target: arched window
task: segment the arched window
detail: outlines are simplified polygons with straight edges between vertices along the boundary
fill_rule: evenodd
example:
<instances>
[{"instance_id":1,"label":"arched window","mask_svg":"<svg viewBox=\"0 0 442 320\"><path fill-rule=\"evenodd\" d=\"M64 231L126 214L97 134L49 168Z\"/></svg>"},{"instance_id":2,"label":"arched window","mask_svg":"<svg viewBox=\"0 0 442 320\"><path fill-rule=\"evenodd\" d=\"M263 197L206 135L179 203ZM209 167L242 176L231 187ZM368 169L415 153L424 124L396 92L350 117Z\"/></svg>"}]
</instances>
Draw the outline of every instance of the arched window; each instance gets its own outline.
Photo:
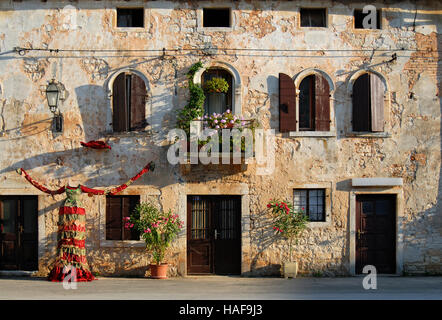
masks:
<instances>
[{"instance_id":1,"label":"arched window","mask_svg":"<svg viewBox=\"0 0 442 320\"><path fill-rule=\"evenodd\" d=\"M352 101L352 129L356 132L380 132L384 131L384 85L380 77L372 73L364 73L356 79L353 84Z\"/></svg>"},{"instance_id":2,"label":"arched window","mask_svg":"<svg viewBox=\"0 0 442 320\"><path fill-rule=\"evenodd\" d=\"M306 76L299 84L299 94L297 104L296 101L296 86L292 79L287 75L279 73L280 113L280 132L303 131L330 131L330 86L328 81L325 77L318 73L314 73Z\"/></svg>"},{"instance_id":3,"label":"arched window","mask_svg":"<svg viewBox=\"0 0 442 320\"><path fill-rule=\"evenodd\" d=\"M205 114L209 115L215 113L224 113L227 109L232 110L233 91L232 88L233 84L232 75L226 70L219 68L212 68L205 70L201 77L201 85L204 87L205 82L214 78L222 78L226 80L229 86L227 93L219 93L215 92L211 93L205 93L206 97L204 107Z\"/></svg>"},{"instance_id":4,"label":"arched window","mask_svg":"<svg viewBox=\"0 0 442 320\"><path fill-rule=\"evenodd\" d=\"M143 131L147 125L145 108L147 91L145 82L142 78L135 74L130 72L123 72L116 77L113 83L112 95L113 117L112 123L114 132Z\"/></svg>"}]
</instances>

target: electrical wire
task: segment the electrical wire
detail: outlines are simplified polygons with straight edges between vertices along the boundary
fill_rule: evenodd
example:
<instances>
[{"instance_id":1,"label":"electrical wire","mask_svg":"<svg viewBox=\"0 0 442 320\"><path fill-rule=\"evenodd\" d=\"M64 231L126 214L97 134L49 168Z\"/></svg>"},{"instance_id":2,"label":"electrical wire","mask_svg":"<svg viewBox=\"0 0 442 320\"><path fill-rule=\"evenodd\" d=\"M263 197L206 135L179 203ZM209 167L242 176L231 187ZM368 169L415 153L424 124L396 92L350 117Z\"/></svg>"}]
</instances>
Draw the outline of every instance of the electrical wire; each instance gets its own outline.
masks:
<instances>
[{"instance_id":1,"label":"electrical wire","mask_svg":"<svg viewBox=\"0 0 442 320\"><path fill-rule=\"evenodd\" d=\"M160 52L164 54L167 52L184 52L201 51L214 50L218 51L259 52L317 52L321 53L330 52L374 52L372 51L381 52L424 52L428 53L437 52L442 52L442 50L412 49L399 48L391 49L276 49L254 48L222 48L214 47L192 48L168 49L164 48L160 49L70 49L36 48L31 48L15 47L14 51L20 54L30 51L41 51L53 53L70 52L103 52L108 53L131 52Z\"/></svg>"}]
</instances>

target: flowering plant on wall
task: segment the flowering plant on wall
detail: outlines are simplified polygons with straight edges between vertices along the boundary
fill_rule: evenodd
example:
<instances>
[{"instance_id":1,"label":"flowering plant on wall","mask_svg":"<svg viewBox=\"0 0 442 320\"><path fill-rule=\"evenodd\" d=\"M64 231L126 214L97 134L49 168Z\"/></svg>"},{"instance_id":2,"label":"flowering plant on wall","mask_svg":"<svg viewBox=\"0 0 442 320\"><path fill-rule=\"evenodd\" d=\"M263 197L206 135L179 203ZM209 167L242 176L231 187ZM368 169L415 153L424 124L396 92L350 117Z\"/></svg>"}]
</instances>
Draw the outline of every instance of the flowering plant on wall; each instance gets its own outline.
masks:
<instances>
[{"instance_id":1,"label":"flowering plant on wall","mask_svg":"<svg viewBox=\"0 0 442 320\"><path fill-rule=\"evenodd\" d=\"M141 233L141 238L145 241L147 250L151 251L154 259L157 265L160 265L163 261L166 249L176 237L182 228L184 223L179 218L177 214L173 214L170 210L167 212L163 212L150 203L144 202L138 204L130 217L124 218L125 226L126 230L133 228Z\"/></svg>"},{"instance_id":2,"label":"flowering plant on wall","mask_svg":"<svg viewBox=\"0 0 442 320\"><path fill-rule=\"evenodd\" d=\"M197 118L204 121L204 126L208 128L214 129L235 128L241 129L245 127L247 123L243 118L239 118L235 115L233 115L231 111L227 109L227 111L221 114L214 113L211 115L206 115L203 117Z\"/></svg>"},{"instance_id":3,"label":"flowering plant on wall","mask_svg":"<svg viewBox=\"0 0 442 320\"><path fill-rule=\"evenodd\" d=\"M241 133L245 128L252 129L252 138L254 138L254 129L256 128L257 124L255 120L246 120L242 117L235 116L229 109L222 113L214 113L211 115L205 115L202 117L198 117L197 120L202 121L204 128L214 129L218 131L218 140L221 145L222 143L222 138L221 129L238 129ZM236 139L241 139L241 141L235 141L235 137L231 136L231 151L234 141L240 143L242 152L245 150L245 137L240 137ZM210 141L210 136L207 140L203 141L199 141L199 146L204 145ZM217 132L213 132L212 135L216 133Z\"/></svg>"},{"instance_id":4,"label":"flowering plant on wall","mask_svg":"<svg viewBox=\"0 0 442 320\"><path fill-rule=\"evenodd\" d=\"M306 228L309 220L303 209L299 211L294 210L292 205L283 201L275 200L270 200L267 206L271 211L273 219L273 229L277 235L280 235L288 240L289 240L289 247L290 261L292 261L292 246L294 240L297 245L299 239Z\"/></svg>"}]
</instances>

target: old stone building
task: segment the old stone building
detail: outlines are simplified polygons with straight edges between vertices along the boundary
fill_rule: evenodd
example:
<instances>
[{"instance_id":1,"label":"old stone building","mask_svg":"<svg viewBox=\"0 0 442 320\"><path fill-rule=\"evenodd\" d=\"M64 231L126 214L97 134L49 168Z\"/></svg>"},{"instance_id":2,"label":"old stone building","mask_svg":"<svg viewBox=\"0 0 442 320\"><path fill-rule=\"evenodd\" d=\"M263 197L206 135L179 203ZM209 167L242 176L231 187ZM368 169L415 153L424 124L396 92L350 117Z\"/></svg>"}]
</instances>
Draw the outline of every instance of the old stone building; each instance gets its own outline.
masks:
<instances>
[{"instance_id":1,"label":"old stone building","mask_svg":"<svg viewBox=\"0 0 442 320\"><path fill-rule=\"evenodd\" d=\"M87 213L86 232L87 259L93 272L100 275L145 275L150 260L143 243L124 233L121 217L138 201L148 201L175 212L186 222L186 227L167 253L171 276L198 273L230 273L248 276L276 275L288 253L288 243L273 234L266 205L270 199L283 199L307 210L310 218L309 228L294 250L302 274L349 275L361 273L364 265L374 263L382 274L438 274L442 272L441 112L440 93L441 1L432 1L266 1L86 1L1 0L0 7L0 169L1 252L0 269L37 271L46 276L56 253L58 209L64 196L43 194L15 172L22 167L38 182L50 189L81 184L98 189L122 184L152 160L157 167L117 196L81 196ZM189 96L187 72L199 60L204 66L191 78L197 85L214 75L225 77L230 89L222 98L206 99L206 112L223 112L228 109L247 120L255 119L261 129L274 131L264 161L253 158L246 164L171 164L166 157L171 145L167 135L176 125L177 111L186 106ZM55 114L51 113L45 92L52 79L60 92ZM365 5L375 6L377 22L367 29L362 11ZM112 149L97 150L83 147L80 142L104 140ZM222 214L231 219L222 225L207 224ZM206 230L204 238L193 239L198 230Z\"/></svg>"}]
</instances>

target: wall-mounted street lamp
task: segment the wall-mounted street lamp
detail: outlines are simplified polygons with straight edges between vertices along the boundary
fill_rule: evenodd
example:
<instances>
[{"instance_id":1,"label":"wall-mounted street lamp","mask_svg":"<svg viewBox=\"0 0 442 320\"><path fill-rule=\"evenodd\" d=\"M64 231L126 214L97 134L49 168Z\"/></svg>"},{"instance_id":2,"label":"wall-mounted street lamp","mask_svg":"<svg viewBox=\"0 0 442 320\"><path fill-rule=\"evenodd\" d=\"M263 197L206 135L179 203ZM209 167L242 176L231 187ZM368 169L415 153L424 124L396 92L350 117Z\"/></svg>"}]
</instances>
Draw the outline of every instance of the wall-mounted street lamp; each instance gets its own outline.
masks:
<instances>
[{"instance_id":1,"label":"wall-mounted street lamp","mask_svg":"<svg viewBox=\"0 0 442 320\"><path fill-rule=\"evenodd\" d=\"M50 111L54 114L53 123L53 128L55 132L62 132L63 130L63 117L58 108L58 103L61 90L60 85L56 83L54 79L52 79L49 83L46 88L46 96L48 104Z\"/></svg>"}]
</instances>

